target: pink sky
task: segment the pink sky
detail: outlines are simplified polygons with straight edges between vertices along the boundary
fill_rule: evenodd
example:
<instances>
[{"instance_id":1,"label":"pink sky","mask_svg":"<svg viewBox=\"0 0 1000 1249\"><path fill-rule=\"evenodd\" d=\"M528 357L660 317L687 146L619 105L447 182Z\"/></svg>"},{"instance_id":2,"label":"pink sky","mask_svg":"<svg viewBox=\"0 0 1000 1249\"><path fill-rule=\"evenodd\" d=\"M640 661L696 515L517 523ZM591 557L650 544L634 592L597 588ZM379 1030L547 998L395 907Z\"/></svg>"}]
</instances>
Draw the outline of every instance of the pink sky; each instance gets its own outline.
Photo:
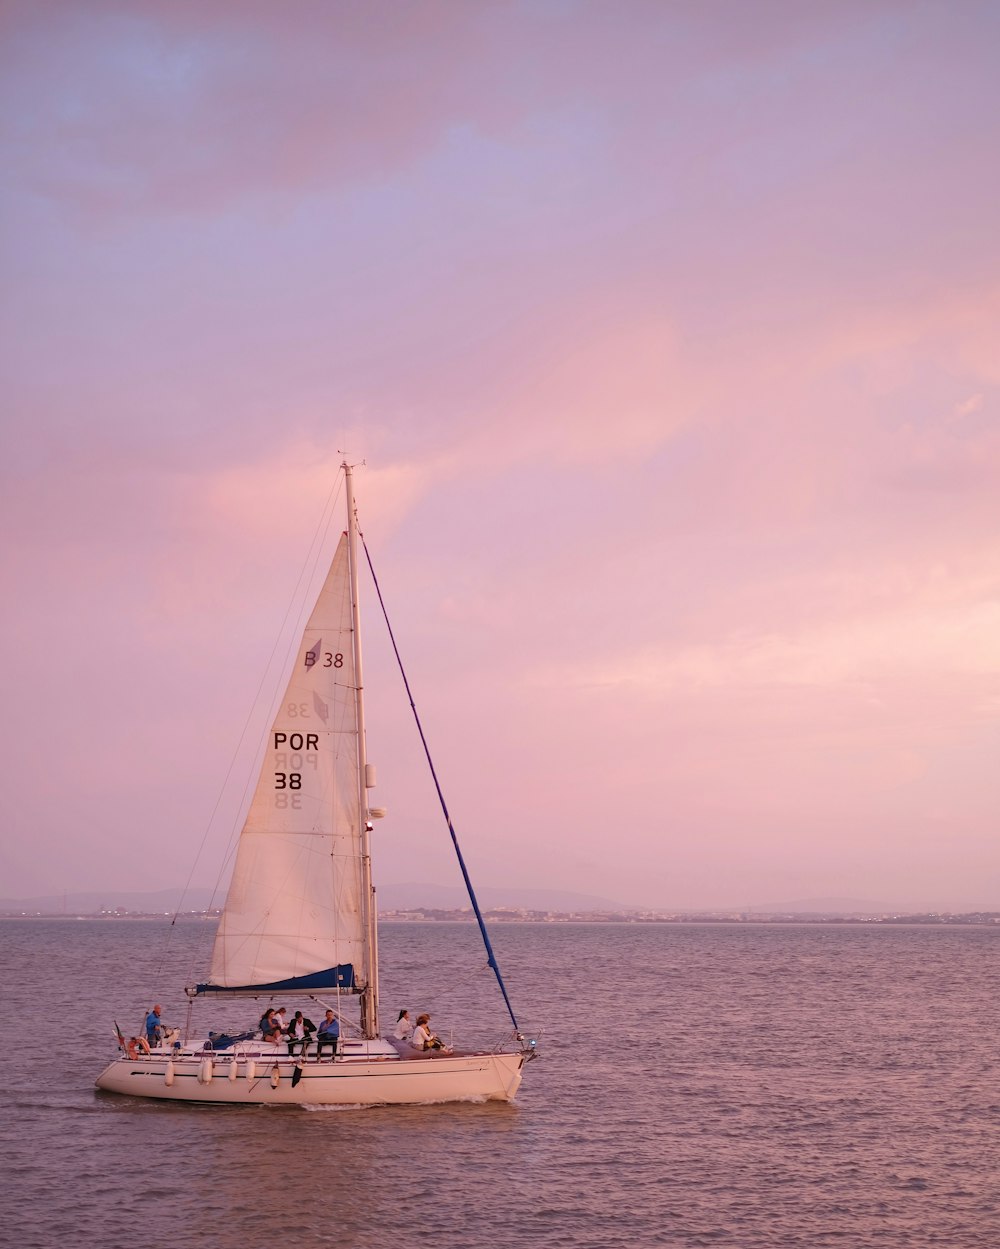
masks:
<instances>
[{"instance_id":1,"label":"pink sky","mask_svg":"<svg viewBox=\"0 0 1000 1249\"><path fill-rule=\"evenodd\" d=\"M154 889L186 881L341 456L368 461L356 480L360 512L463 846L478 884L579 890L631 904L694 908L840 896L908 906L1000 908L1000 551L1000 12L994 3L795 2L243 3L14 2L0 18L3 168L3 575L7 783L0 799L0 897L99 888ZM373 637L368 660L370 754L379 766L378 878L458 883L395 675ZM228 797L194 881L212 885L232 814Z\"/></svg>"}]
</instances>

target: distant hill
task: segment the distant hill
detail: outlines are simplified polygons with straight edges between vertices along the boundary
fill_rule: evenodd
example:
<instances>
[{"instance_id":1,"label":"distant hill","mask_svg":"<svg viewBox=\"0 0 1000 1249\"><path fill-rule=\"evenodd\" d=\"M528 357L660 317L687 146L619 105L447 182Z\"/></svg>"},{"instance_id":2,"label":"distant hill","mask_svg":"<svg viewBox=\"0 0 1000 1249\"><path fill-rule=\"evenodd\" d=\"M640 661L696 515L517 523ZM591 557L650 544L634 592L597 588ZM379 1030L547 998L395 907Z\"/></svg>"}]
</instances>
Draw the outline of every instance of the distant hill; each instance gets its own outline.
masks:
<instances>
[{"instance_id":1,"label":"distant hill","mask_svg":"<svg viewBox=\"0 0 1000 1249\"><path fill-rule=\"evenodd\" d=\"M508 908L560 913L624 913L641 910L668 910L680 915L737 911L746 916L798 915L809 916L877 916L949 909L958 913L997 910L998 906L971 906L944 908L893 905L877 900L837 897L801 899L765 904L704 908L635 906L601 896L556 889L487 886L477 890L477 898L484 909ZM79 892L23 898L0 898L0 914L88 915L117 910L170 915L178 911L206 911L210 906L221 907L226 893L214 895L206 888L191 888L185 895L180 887L149 892L112 890ZM378 909L383 912L419 909L459 910L469 906L467 894L460 885L447 886L424 882L384 884L377 889Z\"/></svg>"},{"instance_id":2,"label":"distant hill","mask_svg":"<svg viewBox=\"0 0 1000 1249\"><path fill-rule=\"evenodd\" d=\"M204 911L214 904L210 890L193 888L185 893L178 887L152 892L106 890L52 895L20 899L0 898L0 914L79 914L86 915L115 910L137 911L149 914L174 914L181 906L184 911ZM506 907L530 910L565 912L622 911L630 909L607 898L566 891L523 888L488 888L476 891L481 907L489 909ZM380 886L377 891L378 907L383 911L423 908L440 909L460 909L470 905L463 887L413 883ZM222 906L224 892L214 898L215 907Z\"/></svg>"},{"instance_id":3,"label":"distant hill","mask_svg":"<svg viewBox=\"0 0 1000 1249\"><path fill-rule=\"evenodd\" d=\"M476 895L481 907L488 909L506 908L560 912L625 911L632 909L618 902L598 896L554 889L511 887L476 887ZM421 907L437 909L461 909L470 905L467 893L463 887L412 883L380 885L377 890L378 907L380 911L415 909Z\"/></svg>"},{"instance_id":4,"label":"distant hill","mask_svg":"<svg viewBox=\"0 0 1000 1249\"><path fill-rule=\"evenodd\" d=\"M884 902L838 897L788 901L764 905L756 905L748 910L766 914L803 914L858 915L880 915L892 912L899 909Z\"/></svg>"}]
</instances>

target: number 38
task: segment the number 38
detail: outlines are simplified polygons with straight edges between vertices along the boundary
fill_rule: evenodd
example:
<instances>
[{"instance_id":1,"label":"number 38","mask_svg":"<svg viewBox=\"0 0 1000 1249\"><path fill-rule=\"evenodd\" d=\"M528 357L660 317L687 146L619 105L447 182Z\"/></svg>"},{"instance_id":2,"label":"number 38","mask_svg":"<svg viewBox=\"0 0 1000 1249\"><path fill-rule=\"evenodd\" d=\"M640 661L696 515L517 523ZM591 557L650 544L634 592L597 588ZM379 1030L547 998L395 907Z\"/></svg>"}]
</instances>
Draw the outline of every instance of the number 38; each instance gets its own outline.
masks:
<instances>
[{"instance_id":1,"label":"number 38","mask_svg":"<svg viewBox=\"0 0 1000 1249\"><path fill-rule=\"evenodd\" d=\"M344 659L344 655L341 653L324 652L322 666L327 668L332 667L338 669L343 667ZM306 652L305 657L305 666L308 668L313 666L319 661L319 654L315 651L311 650Z\"/></svg>"}]
</instances>

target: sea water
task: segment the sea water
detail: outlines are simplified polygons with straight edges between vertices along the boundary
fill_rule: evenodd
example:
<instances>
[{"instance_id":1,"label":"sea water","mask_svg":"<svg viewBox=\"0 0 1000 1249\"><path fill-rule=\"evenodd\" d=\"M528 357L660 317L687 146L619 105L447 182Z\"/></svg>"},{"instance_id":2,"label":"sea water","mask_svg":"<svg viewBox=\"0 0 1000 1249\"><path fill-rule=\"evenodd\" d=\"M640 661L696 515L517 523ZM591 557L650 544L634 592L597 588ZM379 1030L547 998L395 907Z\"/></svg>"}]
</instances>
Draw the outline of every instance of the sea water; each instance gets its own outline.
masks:
<instances>
[{"instance_id":1,"label":"sea water","mask_svg":"<svg viewBox=\"0 0 1000 1249\"><path fill-rule=\"evenodd\" d=\"M131 1036L155 1000L169 1024L183 1021L183 985L203 974L213 933L209 922L0 920L5 1107L0 1119L0 1228L17 1249L150 1245L247 1249L271 1243L365 1249L421 1243L436 1249L608 1249L619 1246L693 1246L995 1249L1000 1243L1000 1074L997 1059L1000 929L981 927L754 925L503 924L492 935L520 1023L542 1035L516 1103L364 1108L204 1107L126 1098L94 1091L93 1080L114 1053L114 1020ZM382 924L383 1027L393 1024L398 1007L431 1012L434 1029L459 1044L492 1040L511 1028L472 924ZM262 1002L199 1006L202 1027L254 1026Z\"/></svg>"}]
</instances>

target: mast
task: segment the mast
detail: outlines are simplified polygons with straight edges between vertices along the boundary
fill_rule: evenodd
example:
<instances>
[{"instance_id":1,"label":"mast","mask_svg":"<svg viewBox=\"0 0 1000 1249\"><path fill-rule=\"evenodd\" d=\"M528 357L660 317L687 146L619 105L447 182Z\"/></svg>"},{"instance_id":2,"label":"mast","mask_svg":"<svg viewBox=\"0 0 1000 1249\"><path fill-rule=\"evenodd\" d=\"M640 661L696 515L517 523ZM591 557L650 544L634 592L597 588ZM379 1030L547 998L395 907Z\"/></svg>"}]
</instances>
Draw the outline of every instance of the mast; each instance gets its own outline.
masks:
<instances>
[{"instance_id":1,"label":"mast","mask_svg":"<svg viewBox=\"0 0 1000 1249\"><path fill-rule=\"evenodd\" d=\"M353 491L352 466L345 461L342 465L345 473L346 497L348 516L348 545L352 614L352 640L356 688L355 693L358 738L357 745L359 816L360 823L363 924L365 939L368 982L360 997L362 1034L366 1039L373 1039L379 1036L378 1010L377 914L372 876L371 851L371 823L367 794L367 768L360 623L359 584L357 553L357 521Z\"/></svg>"}]
</instances>

